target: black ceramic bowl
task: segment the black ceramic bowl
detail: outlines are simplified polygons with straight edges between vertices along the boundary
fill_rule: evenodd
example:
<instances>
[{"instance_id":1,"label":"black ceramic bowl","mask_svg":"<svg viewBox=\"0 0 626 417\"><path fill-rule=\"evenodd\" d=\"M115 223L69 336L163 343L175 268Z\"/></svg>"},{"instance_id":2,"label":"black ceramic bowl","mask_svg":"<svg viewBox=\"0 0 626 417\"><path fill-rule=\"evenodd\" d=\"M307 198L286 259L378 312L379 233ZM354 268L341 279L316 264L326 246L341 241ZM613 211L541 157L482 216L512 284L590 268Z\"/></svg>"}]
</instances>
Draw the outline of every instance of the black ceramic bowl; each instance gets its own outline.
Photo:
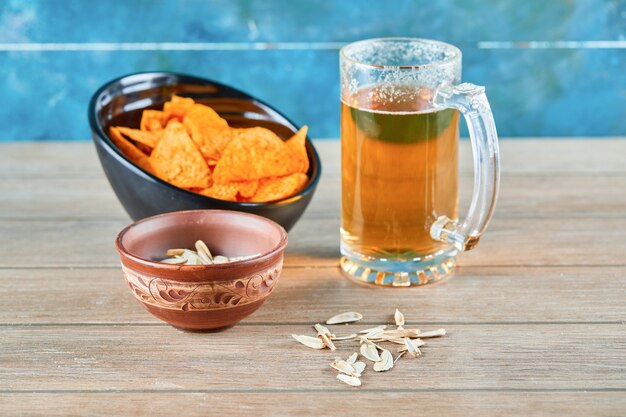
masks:
<instances>
[{"instance_id":1,"label":"black ceramic bowl","mask_svg":"<svg viewBox=\"0 0 626 417\"><path fill-rule=\"evenodd\" d=\"M93 96L89 104L88 116L96 149L105 173L116 195L131 218L135 220L167 212L196 209L220 209L241 211L260 215L275 221L288 230L294 225L306 209L313 195L321 174L321 165L319 157L309 138L306 144L310 165L308 173L309 181L302 191L283 200L267 203L255 203L233 202L215 199L176 187L143 170L128 160L107 136L109 126L116 125L138 127L143 109L159 108L174 95L190 97L197 102L211 106L233 127L243 127L262 126L275 132L279 137L286 139L298 130L294 124L275 109L243 92L207 79L167 72L150 72L133 74L115 79L101 87Z\"/></svg>"}]
</instances>

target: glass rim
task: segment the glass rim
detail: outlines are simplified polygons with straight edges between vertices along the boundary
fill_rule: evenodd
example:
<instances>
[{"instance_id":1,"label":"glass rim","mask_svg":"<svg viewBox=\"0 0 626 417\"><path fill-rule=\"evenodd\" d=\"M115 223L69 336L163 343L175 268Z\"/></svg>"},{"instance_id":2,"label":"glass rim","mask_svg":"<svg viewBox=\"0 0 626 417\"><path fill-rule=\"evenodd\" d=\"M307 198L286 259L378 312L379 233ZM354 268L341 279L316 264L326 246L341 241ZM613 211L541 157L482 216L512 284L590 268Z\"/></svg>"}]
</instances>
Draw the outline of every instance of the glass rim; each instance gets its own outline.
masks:
<instances>
[{"instance_id":1,"label":"glass rim","mask_svg":"<svg viewBox=\"0 0 626 417\"><path fill-rule=\"evenodd\" d=\"M405 37L383 37L367 39L352 42L340 48L340 58L347 61L352 64L374 69L391 69L389 68L404 70L418 69L432 67L441 67L455 64L462 55L461 49L449 43L441 41L423 38ZM378 42L386 42L388 41L415 42L439 46L444 49L452 52L451 56L443 60L430 62L425 64L417 65L382 65L365 62L353 58L348 55L348 50L363 45Z\"/></svg>"}]
</instances>

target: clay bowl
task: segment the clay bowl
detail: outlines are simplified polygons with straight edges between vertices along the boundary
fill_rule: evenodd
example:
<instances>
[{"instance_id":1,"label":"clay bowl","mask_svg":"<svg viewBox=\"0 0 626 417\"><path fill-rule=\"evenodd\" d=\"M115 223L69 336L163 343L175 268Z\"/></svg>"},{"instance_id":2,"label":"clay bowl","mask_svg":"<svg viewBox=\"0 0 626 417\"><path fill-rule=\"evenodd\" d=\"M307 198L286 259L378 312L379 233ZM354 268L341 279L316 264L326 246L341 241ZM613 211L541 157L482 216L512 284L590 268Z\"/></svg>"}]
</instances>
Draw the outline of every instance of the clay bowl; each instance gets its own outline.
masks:
<instances>
[{"instance_id":1,"label":"clay bowl","mask_svg":"<svg viewBox=\"0 0 626 417\"><path fill-rule=\"evenodd\" d=\"M274 289L282 269L284 250L287 244L287 233L280 225L263 217L241 212L217 210L193 210L168 213L147 218L129 225L120 232L116 240L116 247L121 258L123 273L132 294L154 316L176 327L196 330L217 329L235 324L257 310L265 301ZM173 265L157 262L165 257L166 250L172 248L194 248L194 243L199 239L204 240L212 253L233 257L260 253L261 255L251 259L224 264L206 265Z\"/></svg>"},{"instance_id":2,"label":"clay bowl","mask_svg":"<svg viewBox=\"0 0 626 417\"><path fill-rule=\"evenodd\" d=\"M190 97L199 103L211 106L233 127L245 127L260 126L270 129L283 139L291 137L299 128L283 115L267 104L237 89L206 79L181 74L165 72L151 72L127 75L108 82L93 95L88 108L88 116L95 146L102 166L109 182L120 202L133 220L173 211L200 209L218 209L242 211L260 215L276 221L287 230L291 229L304 212L313 196L321 174L321 162L312 142L307 138L306 146L310 164L308 175L309 181L299 193L278 201L263 203L232 202L215 199L176 187L143 170L128 160L107 136L108 128L116 125L138 127L143 109L159 108L174 95Z\"/></svg>"}]
</instances>

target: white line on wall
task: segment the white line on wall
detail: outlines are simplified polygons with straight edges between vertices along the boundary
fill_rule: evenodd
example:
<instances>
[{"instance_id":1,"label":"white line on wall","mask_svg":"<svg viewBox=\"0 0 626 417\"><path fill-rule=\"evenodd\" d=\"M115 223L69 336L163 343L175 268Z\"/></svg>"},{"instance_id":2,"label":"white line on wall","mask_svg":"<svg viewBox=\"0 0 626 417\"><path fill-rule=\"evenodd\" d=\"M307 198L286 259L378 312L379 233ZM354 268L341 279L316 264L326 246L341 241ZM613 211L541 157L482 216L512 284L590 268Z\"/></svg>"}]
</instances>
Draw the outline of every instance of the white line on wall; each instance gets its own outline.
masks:
<instances>
[{"instance_id":1,"label":"white line on wall","mask_svg":"<svg viewBox=\"0 0 626 417\"><path fill-rule=\"evenodd\" d=\"M0 43L0 52L70 52L91 51L95 52L120 51L225 51L248 50L337 50L346 44L346 42L213 42L202 43L182 42L127 42L117 43L98 42L96 43ZM494 41L482 41L463 47L475 47L479 49L626 49L626 40L614 40L610 41L530 41L526 42Z\"/></svg>"},{"instance_id":2,"label":"white line on wall","mask_svg":"<svg viewBox=\"0 0 626 417\"><path fill-rule=\"evenodd\" d=\"M480 49L536 49L626 49L626 40L613 40L611 41L522 41L518 42L500 41L482 41L477 43L477 47Z\"/></svg>"}]
</instances>

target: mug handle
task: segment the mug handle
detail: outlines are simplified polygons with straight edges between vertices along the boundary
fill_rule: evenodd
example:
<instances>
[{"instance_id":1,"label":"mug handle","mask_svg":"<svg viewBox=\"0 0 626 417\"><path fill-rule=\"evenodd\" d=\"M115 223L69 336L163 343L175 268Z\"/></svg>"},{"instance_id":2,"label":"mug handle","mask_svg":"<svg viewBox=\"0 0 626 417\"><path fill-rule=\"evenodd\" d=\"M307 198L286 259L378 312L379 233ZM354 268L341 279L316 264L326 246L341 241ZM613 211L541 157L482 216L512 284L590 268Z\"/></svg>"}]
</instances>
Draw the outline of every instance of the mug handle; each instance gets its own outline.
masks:
<instances>
[{"instance_id":1,"label":"mug handle","mask_svg":"<svg viewBox=\"0 0 626 417\"><path fill-rule=\"evenodd\" d=\"M497 133L492 113L486 96L484 87L468 83L463 83L458 85L442 86L435 91L432 100L434 107L440 109L449 108L459 110L463 115L468 126L473 151L474 169L474 186L473 195L467 216L461 223L455 222L446 216L440 216L432 225L430 229L431 237L436 240L452 244L460 251L466 251L474 248L485 230L492 216L496 203L499 185L500 169L500 162Z\"/></svg>"}]
</instances>

